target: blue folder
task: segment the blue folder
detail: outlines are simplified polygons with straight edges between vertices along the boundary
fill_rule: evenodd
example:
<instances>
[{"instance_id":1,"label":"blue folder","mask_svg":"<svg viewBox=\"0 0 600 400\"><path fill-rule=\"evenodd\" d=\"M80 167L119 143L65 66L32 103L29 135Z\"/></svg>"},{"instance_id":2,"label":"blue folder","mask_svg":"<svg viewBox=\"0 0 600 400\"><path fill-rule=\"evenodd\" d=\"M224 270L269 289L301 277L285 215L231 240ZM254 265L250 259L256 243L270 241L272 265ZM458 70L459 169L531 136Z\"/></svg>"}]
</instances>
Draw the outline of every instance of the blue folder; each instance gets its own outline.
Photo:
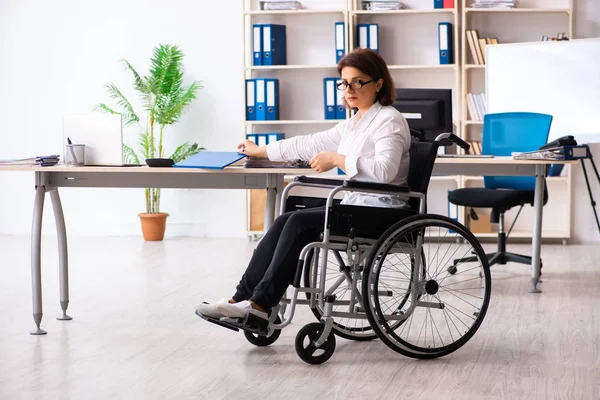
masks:
<instances>
[{"instance_id":1,"label":"blue folder","mask_svg":"<svg viewBox=\"0 0 600 400\"><path fill-rule=\"evenodd\" d=\"M232 164L237 161L246 157L246 155L235 152L219 152L203 151L195 155L191 156L180 162L173 165L173 167L186 168L197 168L218 169L222 169Z\"/></svg>"}]
</instances>

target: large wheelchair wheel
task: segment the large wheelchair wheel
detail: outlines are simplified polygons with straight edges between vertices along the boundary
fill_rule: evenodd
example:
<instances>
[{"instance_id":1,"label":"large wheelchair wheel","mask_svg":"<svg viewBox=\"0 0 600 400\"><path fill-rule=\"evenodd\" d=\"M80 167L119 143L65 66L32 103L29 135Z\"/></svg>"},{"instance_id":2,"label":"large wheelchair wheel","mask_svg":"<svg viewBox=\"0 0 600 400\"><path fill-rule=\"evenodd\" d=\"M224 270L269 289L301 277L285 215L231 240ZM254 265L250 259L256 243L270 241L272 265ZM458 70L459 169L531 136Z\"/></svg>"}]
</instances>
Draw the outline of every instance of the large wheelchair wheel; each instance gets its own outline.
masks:
<instances>
[{"instance_id":1,"label":"large wheelchair wheel","mask_svg":"<svg viewBox=\"0 0 600 400\"><path fill-rule=\"evenodd\" d=\"M485 317L491 293L491 277L487 258L479 242L464 226L453 220L442 216L425 214L407 218L390 227L376 243L365 265L362 293L366 304L366 311L370 324L381 340L394 350L409 357L424 359L440 357L454 352L466 343L475 333ZM471 261L462 263L458 273L452 275L447 271L454 259L472 256Z\"/></svg>"},{"instance_id":2,"label":"large wheelchair wheel","mask_svg":"<svg viewBox=\"0 0 600 400\"><path fill-rule=\"evenodd\" d=\"M346 252L330 249L327 256L325 292L331 291L336 297L336 302L333 307L333 312L349 312L349 302L352 296L352 284L350 267L348 266ZM353 310L356 317L349 316L345 317L334 317L333 331L336 335L348 340L365 341L374 339L378 337L371 327L362 305L361 284L360 278L356 286L356 294L355 298L356 304L362 310ZM304 287L320 287L320 277L323 266L323 248L318 251L319 257L315 266L314 261L314 251L312 250L308 253L306 263L311 267L306 267L303 272ZM320 320L323 314L323 308L317 303L311 309L316 318ZM311 299L311 293L306 293L307 299Z\"/></svg>"}]
</instances>

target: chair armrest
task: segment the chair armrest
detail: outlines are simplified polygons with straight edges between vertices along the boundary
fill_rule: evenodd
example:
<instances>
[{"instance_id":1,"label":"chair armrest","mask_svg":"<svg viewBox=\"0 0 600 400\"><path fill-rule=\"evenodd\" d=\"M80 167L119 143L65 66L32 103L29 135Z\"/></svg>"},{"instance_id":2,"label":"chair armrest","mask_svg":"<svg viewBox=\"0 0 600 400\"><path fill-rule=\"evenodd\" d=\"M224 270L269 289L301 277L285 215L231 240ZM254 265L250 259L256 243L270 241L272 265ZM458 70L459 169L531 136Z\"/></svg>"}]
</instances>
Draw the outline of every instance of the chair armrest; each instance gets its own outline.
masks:
<instances>
[{"instance_id":1,"label":"chair armrest","mask_svg":"<svg viewBox=\"0 0 600 400\"><path fill-rule=\"evenodd\" d=\"M296 176L294 179L295 182L304 183L310 184L325 185L333 187L340 186L345 182L341 180L340 180L321 178L315 178L304 176Z\"/></svg>"},{"instance_id":2,"label":"chair armrest","mask_svg":"<svg viewBox=\"0 0 600 400\"><path fill-rule=\"evenodd\" d=\"M411 189L407 186L403 186L386 184L371 182L360 181L350 180L345 180L343 183L343 188L362 189L384 191L395 193L409 193Z\"/></svg>"}]
</instances>

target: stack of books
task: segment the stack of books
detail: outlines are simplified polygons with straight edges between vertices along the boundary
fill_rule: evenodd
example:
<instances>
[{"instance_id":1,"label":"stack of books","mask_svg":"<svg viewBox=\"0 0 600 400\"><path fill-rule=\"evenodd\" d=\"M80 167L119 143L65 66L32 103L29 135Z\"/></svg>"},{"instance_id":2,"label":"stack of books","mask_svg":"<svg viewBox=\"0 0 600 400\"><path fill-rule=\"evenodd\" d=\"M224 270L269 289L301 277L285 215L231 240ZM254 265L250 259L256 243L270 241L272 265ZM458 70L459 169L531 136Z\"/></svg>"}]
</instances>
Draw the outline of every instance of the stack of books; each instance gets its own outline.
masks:
<instances>
[{"instance_id":1,"label":"stack of books","mask_svg":"<svg viewBox=\"0 0 600 400\"><path fill-rule=\"evenodd\" d=\"M476 121L482 121L484 116L486 113L486 102L485 93L467 93L467 106L468 110L471 120Z\"/></svg>"},{"instance_id":2,"label":"stack of books","mask_svg":"<svg viewBox=\"0 0 600 400\"><path fill-rule=\"evenodd\" d=\"M260 8L263 10L293 10L302 9L300 1L278 0L259 0Z\"/></svg>"},{"instance_id":3,"label":"stack of books","mask_svg":"<svg viewBox=\"0 0 600 400\"><path fill-rule=\"evenodd\" d=\"M378 11L395 10L399 10L404 8L404 4L402 2L394 0L362 0L362 8L365 10Z\"/></svg>"},{"instance_id":4,"label":"stack of books","mask_svg":"<svg viewBox=\"0 0 600 400\"><path fill-rule=\"evenodd\" d=\"M482 154L482 149L481 142L479 141L467 141L467 143L471 146L469 152L469 154L479 155Z\"/></svg>"},{"instance_id":5,"label":"stack of books","mask_svg":"<svg viewBox=\"0 0 600 400\"><path fill-rule=\"evenodd\" d=\"M471 7L474 8L515 8L518 4L518 0L475 0Z\"/></svg>"},{"instance_id":6,"label":"stack of books","mask_svg":"<svg viewBox=\"0 0 600 400\"><path fill-rule=\"evenodd\" d=\"M488 45L499 44L499 40L494 37L488 38L482 37L480 38L477 30L471 29L466 31L466 36L472 59L474 64L479 65L485 65L485 47Z\"/></svg>"}]
</instances>

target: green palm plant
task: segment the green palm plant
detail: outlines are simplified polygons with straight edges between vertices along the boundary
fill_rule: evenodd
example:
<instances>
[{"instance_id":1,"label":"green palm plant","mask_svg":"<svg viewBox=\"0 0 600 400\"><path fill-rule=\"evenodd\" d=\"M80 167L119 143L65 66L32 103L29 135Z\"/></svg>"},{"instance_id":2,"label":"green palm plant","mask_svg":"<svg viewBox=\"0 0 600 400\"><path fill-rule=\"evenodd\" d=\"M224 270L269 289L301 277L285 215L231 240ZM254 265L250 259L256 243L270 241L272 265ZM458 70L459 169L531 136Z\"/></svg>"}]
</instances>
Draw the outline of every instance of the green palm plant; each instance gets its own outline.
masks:
<instances>
[{"instance_id":1,"label":"green palm plant","mask_svg":"<svg viewBox=\"0 0 600 400\"><path fill-rule=\"evenodd\" d=\"M142 77L127 60L122 60L124 67L132 73L134 89L138 92L142 106L147 115L144 126L140 121L140 117L130 102L114 84L110 83L105 86L110 98L116 101L119 109L114 109L103 103L97 105L94 109L107 113L122 115L124 126L138 125L140 129L138 144L139 148L137 153L132 147L124 144L124 162L131 164L142 164L145 159L154 158L164 158L165 150L163 143L164 134L167 127L177 122L191 103L196 97L196 92L202 88L200 81L196 81L187 87L183 87L183 62L184 54L176 45L160 44L154 49L150 64L150 70L148 75ZM176 148L170 157L176 163L203 150L197 143L186 142ZM146 210L147 214L156 214L160 212L160 188L145 188Z\"/></svg>"}]
</instances>

